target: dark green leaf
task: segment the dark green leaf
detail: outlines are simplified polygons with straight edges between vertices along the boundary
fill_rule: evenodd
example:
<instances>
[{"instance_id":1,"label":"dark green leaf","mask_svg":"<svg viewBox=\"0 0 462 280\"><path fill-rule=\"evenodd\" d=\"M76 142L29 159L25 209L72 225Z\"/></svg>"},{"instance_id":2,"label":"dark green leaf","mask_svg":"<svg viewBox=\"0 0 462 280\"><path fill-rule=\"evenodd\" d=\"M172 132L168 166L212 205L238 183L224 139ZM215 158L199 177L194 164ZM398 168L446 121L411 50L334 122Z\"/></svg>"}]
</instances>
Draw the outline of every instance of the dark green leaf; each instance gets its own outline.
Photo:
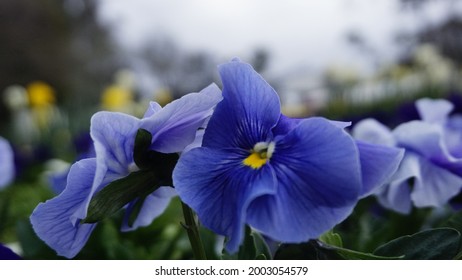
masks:
<instances>
[{"instance_id":1,"label":"dark green leaf","mask_svg":"<svg viewBox=\"0 0 462 280\"><path fill-rule=\"evenodd\" d=\"M168 185L171 185L171 179L172 173L175 166L177 162L179 157L177 153L166 154L155 151L150 149L152 139L152 135L148 131L143 129L139 129L137 133L135 141L134 154L134 160L136 165L142 170L155 170L157 175L162 179L170 182Z\"/></svg>"},{"instance_id":2,"label":"dark green leaf","mask_svg":"<svg viewBox=\"0 0 462 280\"><path fill-rule=\"evenodd\" d=\"M149 167L149 162L147 157L146 156L147 151L148 151L152 141L152 136L150 132L144 129L139 129L136 135L135 141L134 152L134 161L137 166L141 169L145 169L145 168Z\"/></svg>"},{"instance_id":3,"label":"dark green leaf","mask_svg":"<svg viewBox=\"0 0 462 280\"><path fill-rule=\"evenodd\" d=\"M143 198L151 193L161 186L158 178L155 173L148 170L141 170L143 171L132 172L127 176L118 180L114 181L105 187L92 198L88 210L88 214L86 218L83 222L86 223L94 223L111 216L131 201L138 198Z\"/></svg>"},{"instance_id":4,"label":"dark green leaf","mask_svg":"<svg viewBox=\"0 0 462 280\"><path fill-rule=\"evenodd\" d=\"M271 259L271 254L267 245L261 235L256 232L252 231L250 227L246 225L244 240L242 244L241 244L237 253L231 255L226 252L226 250L223 251L222 259L234 260L238 259L239 260L252 260L265 258L266 259Z\"/></svg>"},{"instance_id":5,"label":"dark green leaf","mask_svg":"<svg viewBox=\"0 0 462 280\"><path fill-rule=\"evenodd\" d=\"M279 260L334 260L341 259L341 257L333 251L325 249L319 246L318 242L314 240L305 243L295 244L281 244L275 254L274 259Z\"/></svg>"},{"instance_id":6,"label":"dark green leaf","mask_svg":"<svg viewBox=\"0 0 462 280\"><path fill-rule=\"evenodd\" d=\"M398 256L403 255L405 259L443 259L447 260L452 259L457 255L460 243L460 234L457 230L449 228L441 228L437 229L433 229L420 232L413 235L402 236L381 246L375 250L374 254L382 256Z\"/></svg>"},{"instance_id":7,"label":"dark green leaf","mask_svg":"<svg viewBox=\"0 0 462 280\"><path fill-rule=\"evenodd\" d=\"M404 257L400 256L379 256L374 254L361 252L348 249L329 245L319 242L319 246L324 249L335 252L344 259L349 260L388 260L401 259Z\"/></svg>"}]
</instances>

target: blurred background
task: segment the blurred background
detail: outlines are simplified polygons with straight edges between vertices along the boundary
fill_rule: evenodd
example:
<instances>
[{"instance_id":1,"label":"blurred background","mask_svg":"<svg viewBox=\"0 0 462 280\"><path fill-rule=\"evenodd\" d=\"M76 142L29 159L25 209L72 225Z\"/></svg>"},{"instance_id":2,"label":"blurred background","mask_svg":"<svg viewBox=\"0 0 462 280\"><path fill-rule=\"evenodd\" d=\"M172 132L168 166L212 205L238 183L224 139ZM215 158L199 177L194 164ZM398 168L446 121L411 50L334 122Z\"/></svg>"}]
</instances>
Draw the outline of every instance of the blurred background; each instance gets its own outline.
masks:
<instances>
[{"instance_id":1,"label":"blurred background","mask_svg":"<svg viewBox=\"0 0 462 280\"><path fill-rule=\"evenodd\" d=\"M216 66L235 57L250 63L280 94L284 113L295 118L316 115L341 120L357 121L365 117L374 117L392 127L418 117L412 102L422 96L447 98L455 104L457 113L462 111L462 0L380 0L276 1L252 0L194 1L120 0L1 0L0 6L0 135L11 142L15 153L16 179L10 187L0 192L0 243L6 243L27 258L56 258L53 252L35 237L28 223L28 217L37 204L60 192L50 187L50 181L59 179L55 175L66 170L70 163L91 153L91 140L88 133L91 114L100 110L119 111L141 117L150 99L164 104L187 93L198 91L213 82L220 84ZM191 256L186 238L178 222L181 218L174 204L164 218L157 224L134 233L119 233L117 219L103 224L79 258L187 258Z\"/></svg>"}]
</instances>

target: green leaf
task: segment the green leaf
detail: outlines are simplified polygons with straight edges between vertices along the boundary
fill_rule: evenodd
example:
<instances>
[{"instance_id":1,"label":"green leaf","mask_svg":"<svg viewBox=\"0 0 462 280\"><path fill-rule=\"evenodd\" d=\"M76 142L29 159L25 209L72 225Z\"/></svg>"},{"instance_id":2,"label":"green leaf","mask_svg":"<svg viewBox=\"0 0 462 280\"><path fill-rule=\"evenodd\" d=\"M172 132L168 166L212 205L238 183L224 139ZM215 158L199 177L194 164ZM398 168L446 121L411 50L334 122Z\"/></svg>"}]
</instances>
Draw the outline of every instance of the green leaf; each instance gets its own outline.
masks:
<instances>
[{"instance_id":1,"label":"green leaf","mask_svg":"<svg viewBox=\"0 0 462 280\"><path fill-rule=\"evenodd\" d=\"M343 244L341 236L337 233L335 233L331 230L322 235L319 239L322 242L329 245L337 247L343 247Z\"/></svg>"},{"instance_id":2,"label":"green leaf","mask_svg":"<svg viewBox=\"0 0 462 280\"><path fill-rule=\"evenodd\" d=\"M319 246L318 242L314 240L305 243L295 244L281 244L277 250L274 257L275 260L334 260L343 259L334 251L325 249Z\"/></svg>"},{"instance_id":3,"label":"green leaf","mask_svg":"<svg viewBox=\"0 0 462 280\"><path fill-rule=\"evenodd\" d=\"M320 248L327 250L333 251L337 254L344 259L353 260L378 260L395 259L399 259L403 257L389 257L377 256L370 253L366 253L348 249L347 248L343 248L343 244L342 239L340 235L330 230L322 235L319 239L318 244Z\"/></svg>"},{"instance_id":4,"label":"green leaf","mask_svg":"<svg viewBox=\"0 0 462 280\"><path fill-rule=\"evenodd\" d=\"M271 254L267 245L261 235L256 232L252 231L250 227L246 225L245 231L244 240L242 244L241 244L237 253L230 255L224 249L223 252L222 259L233 260L244 260L267 259L271 259Z\"/></svg>"},{"instance_id":5,"label":"green leaf","mask_svg":"<svg viewBox=\"0 0 462 280\"><path fill-rule=\"evenodd\" d=\"M333 246L319 242L319 246L324 249L327 250L333 251L343 258L343 259L350 260L390 260L401 259L404 257L402 256L379 256L374 254L361 252L344 248Z\"/></svg>"},{"instance_id":6,"label":"green leaf","mask_svg":"<svg viewBox=\"0 0 462 280\"><path fill-rule=\"evenodd\" d=\"M90 202L87 216L83 223L94 223L102 220L114 214L128 203L138 198L143 198L151 193L161 186L158 178L155 173L148 170L140 170L142 171L132 172L128 176L112 182L95 195Z\"/></svg>"},{"instance_id":7,"label":"green leaf","mask_svg":"<svg viewBox=\"0 0 462 280\"><path fill-rule=\"evenodd\" d=\"M149 158L145 156L152 142L152 136L150 132L144 129L138 129L135 139L134 154L134 161L137 166L141 169L144 169L149 167Z\"/></svg>"},{"instance_id":8,"label":"green leaf","mask_svg":"<svg viewBox=\"0 0 462 280\"><path fill-rule=\"evenodd\" d=\"M139 129L136 136L135 140L134 153L134 161L138 168L142 170L155 170L158 176L164 180L171 182L171 178L173 170L179 158L179 155L175 153L166 154L155 151L150 149L152 138L151 133L143 129Z\"/></svg>"},{"instance_id":9,"label":"green leaf","mask_svg":"<svg viewBox=\"0 0 462 280\"><path fill-rule=\"evenodd\" d=\"M458 253L458 251L460 244L460 234L457 230L449 228L439 228L424 231L411 235L403 236L387 243L377 248L374 252L374 254L382 256L392 256L403 255L405 259L419 260L422 259L433 260L440 259L447 260L455 258Z\"/></svg>"}]
</instances>

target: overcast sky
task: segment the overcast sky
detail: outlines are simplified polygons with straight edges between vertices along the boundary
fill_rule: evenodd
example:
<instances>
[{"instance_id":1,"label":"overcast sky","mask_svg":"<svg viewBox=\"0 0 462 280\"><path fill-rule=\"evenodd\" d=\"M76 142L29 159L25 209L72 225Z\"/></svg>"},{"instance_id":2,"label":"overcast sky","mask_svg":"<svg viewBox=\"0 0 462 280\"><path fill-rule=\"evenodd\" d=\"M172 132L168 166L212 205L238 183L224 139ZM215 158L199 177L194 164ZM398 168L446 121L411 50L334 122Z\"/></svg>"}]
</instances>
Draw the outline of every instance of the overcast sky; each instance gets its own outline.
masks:
<instances>
[{"instance_id":1,"label":"overcast sky","mask_svg":"<svg viewBox=\"0 0 462 280\"><path fill-rule=\"evenodd\" d=\"M294 68L304 67L320 69L332 64L345 64L364 68L367 56L360 53L346 43L345 34L353 29L361 32L379 56L381 62L391 61L395 56L397 49L393 42L393 35L400 30L415 30L423 18L425 22L438 21L447 10L446 6L432 5L428 11L419 17L399 13L398 0L333 0L315 1L289 0L279 1L257 0L171 0L167 1L153 0L100 0L101 7L100 14L103 21L113 26L116 38L127 48L135 49L154 36L168 36L183 50L205 50L225 61L233 57L249 58L255 48L264 48L271 53L270 71L289 71Z\"/></svg>"}]
</instances>

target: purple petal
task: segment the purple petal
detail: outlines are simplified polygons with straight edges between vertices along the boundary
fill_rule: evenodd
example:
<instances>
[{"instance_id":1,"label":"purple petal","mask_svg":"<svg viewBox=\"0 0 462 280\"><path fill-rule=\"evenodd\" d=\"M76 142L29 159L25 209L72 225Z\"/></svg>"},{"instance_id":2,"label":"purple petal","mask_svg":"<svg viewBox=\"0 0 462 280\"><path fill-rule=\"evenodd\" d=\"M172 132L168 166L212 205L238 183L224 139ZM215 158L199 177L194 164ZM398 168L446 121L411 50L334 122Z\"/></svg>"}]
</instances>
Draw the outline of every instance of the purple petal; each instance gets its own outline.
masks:
<instances>
[{"instance_id":1,"label":"purple petal","mask_svg":"<svg viewBox=\"0 0 462 280\"><path fill-rule=\"evenodd\" d=\"M9 248L0 243L0 260L21 260L22 258L15 253Z\"/></svg>"},{"instance_id":2,"label":"purple petal","mask_svg":"<svg viewBox=\"0 0 462 280\"><path fill-rule=\"evenodd\" d=\"M14 158L13 151L9 143L4 139L0 137L0 189L5 186L9 184L13 181L15 175Z\"/></svg>"},{"instance_id":3,"label":"purple petal","mask_svg":"<svg viewBox=\"0 0 462 280\"><path fill-rule=\"evenodd\" d=\"M162 187L157 190L148 196L147 196L139 213L132 226L128 226L128 218L130 215L132 210L129 205L126 211L124 221L121 230L124 231L129 231L137 229L137 228L150 225L153 221L156 218L162 214L168 206L171 200L176 194L175 190L170 187Z\"/></svg>"},{"instance_id":4,"label":"purple petal","mask_svg":"<svg viewBox=\"0 0 462 280\"><path fill-rule=\"evenodd\" d=\"M361 191L361 197L367 196L373 193L379 187L389 182L394 173L397 171L404 154L404 150L396 148L379 145L370 144L364 142L358 141L356 142L360 156L361 168L363 187Z\"/></svg>"},{"instance_id":5,"label":"purple petal","mask_svg":"<svg viewBox=\"0 0 462 280\"><path fill-rule=\"evenodd\" d=\"M382 145L389 146L395 146L396 142L395 143L394 137L389 129L385 126L374 119L366 119L357 123L352 130L352 134L354 138L369 143Z\"/></svg>"},{"instance_id":6,"label":"purple petal","mask_svg":"<svg viewBox=\"0 0 462 280\"><path fill-rule=\"evenodd\" d=\"M145 113L143 117L143 118L147 118L152 116L162 109L162 107L156 102L151 101L149 104L148 108Z\"/></svg>"},{"instance_id":7,"label":"purple petal","mask_svg":"<svg viewBox=\"0 0 462 280\"><path fill-rule=\"evenodd\" d=\"M52 248L59 254L68 258L72 258L80 251L87 241L96 224L81 224L79 219L77 219L73 216L88 196L92 186L96 165L96 159L84 159L72 165L68 178L66 189L58 196L44 203L40 203L33 212L30 218L33 228L36 233L46 244Z\"/></svg>"},{"instance_id":8,"label":"purple petal","mask_svg":"<svg viewBox=\"0 0 462 280\"><path fill-rule=\"evenodd\" d=\"M216 150L208 148L195 148L181 157L173 173L173 179L175 188L182 201L189 205L198 215L200 220L204 225L218 234L228 236L229 240L226 247L229 252L235 252L242 241L247 209L250 202L259 196L275 192L275 178L272 170L267 164L256 170L242 164L247 152L229 149L223 150Z\"/></svg>"},{"instance_id":9,"label":"purple petal","mask_svg":"<svg viewBox=\"0 0 462 280\"><path fill-rule=\"evenodd\" d=\"M78 210L75 215L76 218L82 219L86 218L88 206L93 195L103 187L115 180L119 179L128 175L130 171L129 169L133 162L133 153L135 138L140 125L140 120L134 117L122 113L106 112L99 112L92 116L90 129L95 148L97 164L93 183L90 191L85 201Z\"/></svg>"},{"instance_id":10,"label":"purple petal","mask_svg":"<svg viewBox=\"0 0 462 280\"><path fill-rule=\"evenodd\" d=\"M429 123L439 124L444 125L450 113L453 109L453 105L449 101L441 99L435 100L427 98L423 98L416 101L416 107L422 120Z\"/></svg>"},{"instance_id":11,"label":"purple petal","mask_svg":"<svg viewBox=\"0 0 462 280\"><path fill-rule=\"evenodd\" d=\"M401 125L396 128L393 133L399 145L416 152L436 164L444 168L449 170L458 176L462 176L462 158L456 158L450 154L445 139L445 131L443 127L439 125L426 123L421 121L413 121Z\"/></svg>"},{"instance_id":12,"label":"purple petal","mask_svg":"<svg viewBox=\"0 0 462 280\"><path fill-rule=\"evenodd\" d=\"M435 165L423 158L420 158L420 176L416 177L414 188L411 195L412 200L417 207L440 207L447 203L450 199L459 193L462 188L462 178L454 174L449 171Z\"/></svg>"},{"instance_id":13,"label":"purple petal","mask_svg":"<svg viewBox=\"0 0 462 280\"><path fill-rule=\"evenodd\" d=\"M232 148L239 147L243 149L251 149L256 143L267 140L271 136L271 130L276 124L280 116L280 103L278 95L274 90L249 64L234 61L220 66L219 69L223 85L223 101L218 104L213 115L210 120L206 130L203 143L204 147L221 148Z\"/></svg>"},{"instance_id":14,"label":"purple petal","mask_svg":"<svg viewBox=\"0 0 462 280\"><path fill-rule=\"evenodd\" d=\"M172 153L181 151L194 140L197 131L211 115L215 106L222 99L220 90L214 83L198 93L187 94L181 98L170 103L150 117L142 120L141 127L151 132L153 136L151 149L164 153Z\"/></svg>"},{"instance_id":15,"label":"purple petal","mask_svg":"<svg viewBox=\"0 0 462 280\"><path fill-rule=\"evenodd\" d=\"M317 237L343 220L350 214L357 202L361 186L360 167L359 158L356 146L353 140L344 130L337 127L327 120L320 118L310 118L302 122L293 130L283 138L276 142L275 150L270 160L278 180L277 192L273 195L266 195L255 199L249 207L248 221L250 225L273 239L284 242L301 242Z\"/></svg>"},{"instance_id":16,"label":"purple petal","mask_svg":"<svg viewBox=\"0 0 462 280\"><path fill-rule=\"evenodd\" d=\"M411 212L412 206L410 195L410 187L407 181L398 181L391 183L385 187L380 188L379 192L377 194L378 200L380 204L386 208L391 209L395 211L403 214L407 214Z\"/></svg>"}]
</instances>

